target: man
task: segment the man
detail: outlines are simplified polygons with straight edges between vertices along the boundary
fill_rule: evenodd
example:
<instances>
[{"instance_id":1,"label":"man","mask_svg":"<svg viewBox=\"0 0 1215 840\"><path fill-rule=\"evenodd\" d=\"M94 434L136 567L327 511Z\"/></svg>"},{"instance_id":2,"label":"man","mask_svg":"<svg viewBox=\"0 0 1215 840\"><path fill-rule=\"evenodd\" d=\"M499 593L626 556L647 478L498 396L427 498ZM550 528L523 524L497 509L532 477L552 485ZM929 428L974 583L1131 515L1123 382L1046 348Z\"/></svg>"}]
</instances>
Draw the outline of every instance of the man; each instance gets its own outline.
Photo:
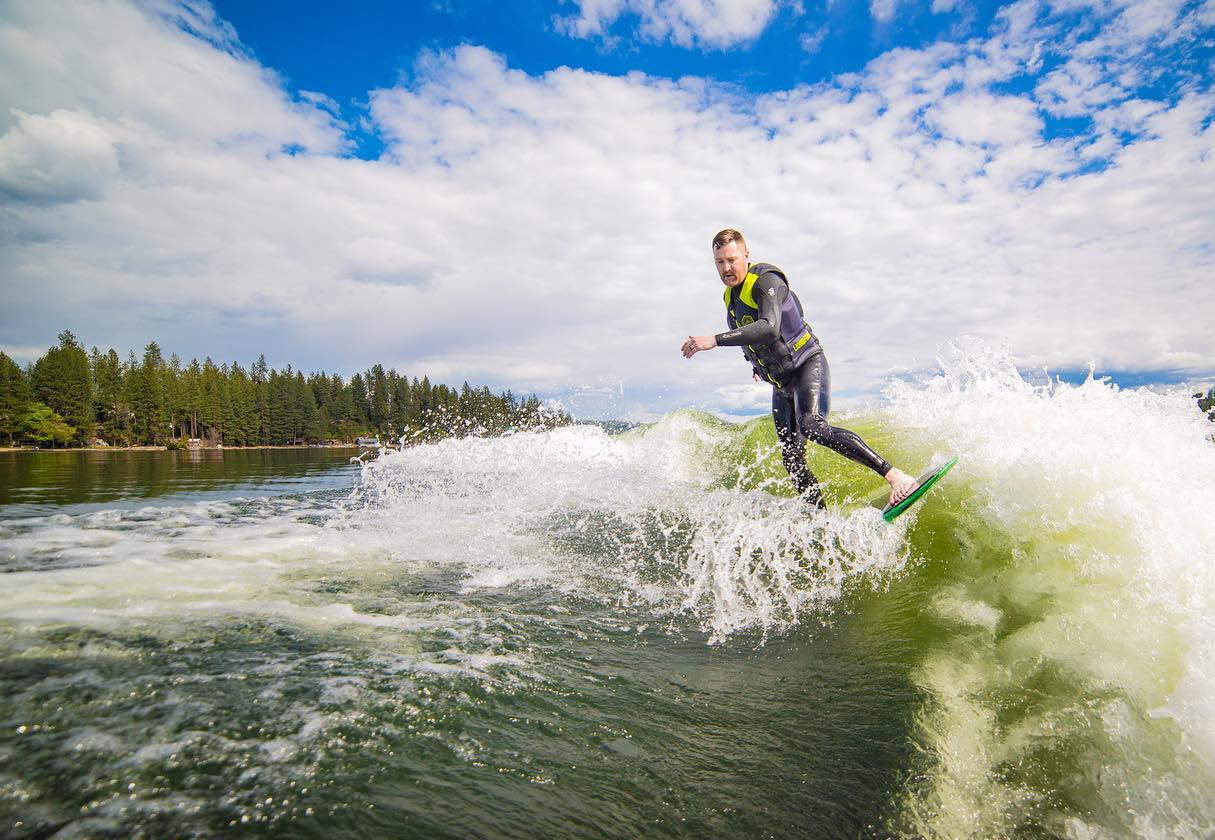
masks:
<instances>
[{"instance_id":1,"label":"man","mask_svg":"<svg viewBox=\"0 0 1215 840\"><path fill-rule=\"evenodd\" d=\"M729 331L713 335L691 336L681 345L684 358L720 346L740 346L752 366L753 378L773 385L772 412L784 463L799 493L810 502L823 508L821 488L805 461L805 439L825 446L879 473L889 484L891 505L903 500L918 487L916 480L883 459L854 432L828 424L830 377L827 362L819 341L804 320L802 307L782 271L769 263L751 264L743 235L735 229L724 229L712 241L715 264L723 285Z\"/></svg>"}]
</instances>

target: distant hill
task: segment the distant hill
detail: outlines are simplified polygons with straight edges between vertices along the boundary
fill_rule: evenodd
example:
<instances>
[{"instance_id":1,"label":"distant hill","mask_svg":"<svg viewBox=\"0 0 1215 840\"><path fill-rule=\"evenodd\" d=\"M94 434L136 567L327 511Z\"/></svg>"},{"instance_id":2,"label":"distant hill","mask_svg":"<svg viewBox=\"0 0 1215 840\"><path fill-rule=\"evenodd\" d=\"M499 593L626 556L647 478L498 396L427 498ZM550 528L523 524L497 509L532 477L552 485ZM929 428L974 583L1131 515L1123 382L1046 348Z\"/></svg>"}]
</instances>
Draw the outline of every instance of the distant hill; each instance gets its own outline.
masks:
<instances>
[{"instance_id":1,"label":"distant hill","mask_svg":"<svg viewBox=\"0 0 1215 840\"><path fill-rule=\"evenodd\" d=\"M610 434L616 434L638 427L639 423L629 421L613 420L576 420L575 425L591 425L600 427Z\"/></svg>"}]
</instances>

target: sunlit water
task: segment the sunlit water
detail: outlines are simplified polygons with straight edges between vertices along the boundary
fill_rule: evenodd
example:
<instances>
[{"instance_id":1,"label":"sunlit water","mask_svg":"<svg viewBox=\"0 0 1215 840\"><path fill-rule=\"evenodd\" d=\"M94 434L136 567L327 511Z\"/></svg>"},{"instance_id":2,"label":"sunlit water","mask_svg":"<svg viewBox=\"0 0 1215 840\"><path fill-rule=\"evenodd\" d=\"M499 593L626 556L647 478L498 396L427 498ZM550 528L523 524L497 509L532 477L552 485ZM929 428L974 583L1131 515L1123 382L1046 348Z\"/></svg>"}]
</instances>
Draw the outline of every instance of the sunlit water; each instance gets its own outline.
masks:
<instances>
[{"instance_id":1,"label":"sunlit water","mask_svg":"<svg viewBox=\"0 0 1215 840\"><path fill-rule=\"evenodd\" d=\"M201 477L180 460L155 488L101 459L97 475L69 492L5 460L0 544L0 835L8 837L151 837L256 834L297 837L1215 837L1215 516L1215 444L1191 400L1088 384L1030 386L998 355L953 352L932 381L893 389L887 410L847 422L909 471L956 452L962 462L916 512L888 526L867 503L881 481L829 452L812 453L833 505L821 514L790 498L766 419L736 427L687 411L617 437L589 427L414 447L358 467L339 454L266 456ZM22 453L7 458L83 458Z\"/></svg>"}]
</instances>

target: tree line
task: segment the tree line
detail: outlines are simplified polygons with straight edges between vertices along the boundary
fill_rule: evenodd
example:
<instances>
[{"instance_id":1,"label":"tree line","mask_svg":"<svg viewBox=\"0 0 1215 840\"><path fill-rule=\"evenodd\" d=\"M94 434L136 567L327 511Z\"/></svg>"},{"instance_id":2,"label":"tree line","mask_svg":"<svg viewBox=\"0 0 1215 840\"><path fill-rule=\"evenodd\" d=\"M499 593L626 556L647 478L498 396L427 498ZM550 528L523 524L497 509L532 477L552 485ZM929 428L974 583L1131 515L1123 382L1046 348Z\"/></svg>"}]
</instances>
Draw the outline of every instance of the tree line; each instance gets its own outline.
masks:
<instances>
[{"instance_id":1,"label":"tree line","mask_svg":"<svg viewBox=\"0 0 1215 840\"><path fill-rule=\"evenodd\" d=\"M497 435L512 430L548 428L572 422L568 414L545 409L534 395L519 400L508 390L495 396L487 387L473 388L466 381L458 391L443 384L432 384L427 376L410 379L378 364L345 380L340 375L269 368L263 355L247 369L236 363L216 363L210 358L183 363L175 353L166 360L157 342L148 343L140 360L130 351L124 361L114 349L86 351L70 331L59 333L59 344L24 369L5 354L0 352L0 434L11 444L23 441L46 445L87 445L98 439L109 445L183 445L187 439L200 439L208 445L245 446L350 442L363 435L423 442L450 436Z\"/></svg>"}]
</instances>

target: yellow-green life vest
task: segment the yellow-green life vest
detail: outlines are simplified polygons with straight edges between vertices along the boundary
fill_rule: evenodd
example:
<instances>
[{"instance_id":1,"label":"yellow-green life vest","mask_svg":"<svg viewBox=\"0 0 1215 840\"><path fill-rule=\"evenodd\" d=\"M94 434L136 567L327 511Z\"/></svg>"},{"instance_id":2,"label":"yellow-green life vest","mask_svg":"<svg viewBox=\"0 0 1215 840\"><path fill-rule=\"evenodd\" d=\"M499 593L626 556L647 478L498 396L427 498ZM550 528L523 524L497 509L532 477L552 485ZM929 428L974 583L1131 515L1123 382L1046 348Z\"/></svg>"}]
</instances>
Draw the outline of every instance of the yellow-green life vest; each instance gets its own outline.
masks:
<instances>
[{"instance_id":1,"label":"yellow-green life vest","mask_svg":"<svg viewBox=\"0 0 1215 840\"><path fill-rule=\"evenodd\" d=\"M728 325L731 330L739 329L755 322L759 316L759 307L754 297L754 287L760 277L767 274L776 274L777 281L790 289L780 311L779 339L765 344L744 345L742 349L748 361L769 381L778 384L806 359L821 348L809 325L805 323L801 304L789 285L784 273L774 265L763 263L749 264L747 276L739 286L725 288L723 295Z\"/></svg>"}]
</instances>

